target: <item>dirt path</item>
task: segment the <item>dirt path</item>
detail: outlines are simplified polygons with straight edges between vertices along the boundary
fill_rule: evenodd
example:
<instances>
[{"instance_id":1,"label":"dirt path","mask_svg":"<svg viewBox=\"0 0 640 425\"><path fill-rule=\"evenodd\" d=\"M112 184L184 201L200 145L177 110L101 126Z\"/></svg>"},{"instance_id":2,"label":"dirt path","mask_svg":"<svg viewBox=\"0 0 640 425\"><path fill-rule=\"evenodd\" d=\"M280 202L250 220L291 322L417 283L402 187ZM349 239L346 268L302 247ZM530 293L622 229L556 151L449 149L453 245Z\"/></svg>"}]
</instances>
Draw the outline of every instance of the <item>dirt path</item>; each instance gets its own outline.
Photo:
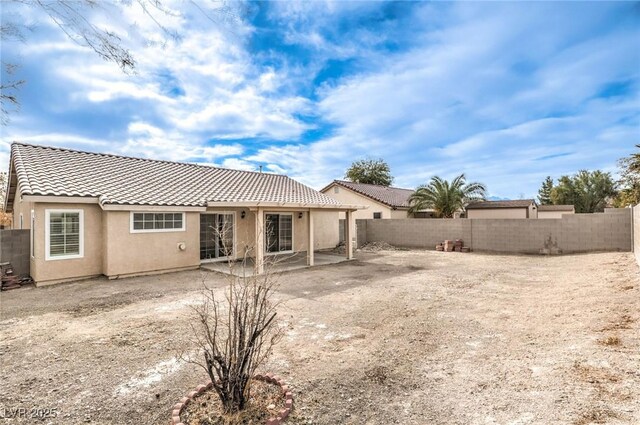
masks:
<instances>
[{"instance_id":1,"label":"dirt path","mask_svg":"<svg viewBox=\"0 0 640 425\"><path fill-rule=\"evenodd\" d=\"M290 424L586 424L591 423L640 424L640 284L637 267L630 253L614 253L553 257L481 255L416 251L400 251L361 255L357 262L284 274L279 295L285 302L281 315L287 333L267 368L284 376L295 387L296 409ZM203 372L175 360L189 315L189 305L197 301L201 275L214 287L225 284L220 274L190 272L110 282L102 280L38 289L12 291L0 295L0 416L16 408L56 408L59 416L40 423L63 424L87 423L166 424L171 406L186 392L203 381ZM29 419L3 420L7 423L39 423Z\"/></svg>"}]
</instances>

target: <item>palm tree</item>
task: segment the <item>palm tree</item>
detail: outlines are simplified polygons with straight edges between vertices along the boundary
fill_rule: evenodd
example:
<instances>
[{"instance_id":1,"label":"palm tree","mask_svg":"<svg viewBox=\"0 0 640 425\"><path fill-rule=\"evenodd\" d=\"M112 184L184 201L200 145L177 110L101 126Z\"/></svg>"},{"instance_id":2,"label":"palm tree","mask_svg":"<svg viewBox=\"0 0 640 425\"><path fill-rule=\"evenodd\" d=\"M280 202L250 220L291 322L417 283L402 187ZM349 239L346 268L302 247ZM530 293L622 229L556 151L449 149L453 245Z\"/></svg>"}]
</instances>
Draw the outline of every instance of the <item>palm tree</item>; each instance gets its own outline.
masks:
<instances>
[{"instance_id":1,"label":"palm tree","mask_svg":"<svg viewBox=\"0 0 640 425\"><path fill-rule=\"evenodd\" d=\"M432 177L431 181L426 185L419 186L409 199L410 206L409 213L414 213L426 209L434 209L436 217L452 218L455 212L462 209L471 202L480 201L485 200L486 192L486 185L476 182L466 183L466 175L462 174L453 179L451 183L437 176Z\"/></svg>"}]
</instances>

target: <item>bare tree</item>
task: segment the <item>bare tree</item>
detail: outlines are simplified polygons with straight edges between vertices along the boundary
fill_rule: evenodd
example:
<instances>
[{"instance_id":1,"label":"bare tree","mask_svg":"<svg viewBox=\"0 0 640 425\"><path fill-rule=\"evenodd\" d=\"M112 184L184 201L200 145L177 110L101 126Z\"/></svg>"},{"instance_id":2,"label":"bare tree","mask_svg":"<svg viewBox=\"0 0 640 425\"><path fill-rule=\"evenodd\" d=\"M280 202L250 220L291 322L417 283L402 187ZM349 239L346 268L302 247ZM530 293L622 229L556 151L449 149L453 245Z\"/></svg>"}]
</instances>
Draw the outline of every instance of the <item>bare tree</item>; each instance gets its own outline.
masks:
<instances>
[{"instance_id":1,"label":"bare tree","mask_svg":"<svg viewBox=\"0 0 640 425\"><path fill-rule=\"evenodd\" d=\"M274 346L282 336L282 330L277 321L277 308L279 304L273 298L277 283L277 275L272 268L283 259L271 259L265 265L265 272L257 276L254 272L250 256L255 247L246 250L241 258L236 261L232 248L226 245L226 241L233 241L228 232L232 231L230 225L219 229L214 229L218 239L224 245L223 249L228 258L229 272L223 294L219 291L204 284L202 303L193 307L194 317L192 325L192 342L198 347L198 353L190 355L179 355L183 360L201 367L206 371L226 414L237 413L245 408L250 395L251 379L272 352Z\"/></svg>"}]
</instances>

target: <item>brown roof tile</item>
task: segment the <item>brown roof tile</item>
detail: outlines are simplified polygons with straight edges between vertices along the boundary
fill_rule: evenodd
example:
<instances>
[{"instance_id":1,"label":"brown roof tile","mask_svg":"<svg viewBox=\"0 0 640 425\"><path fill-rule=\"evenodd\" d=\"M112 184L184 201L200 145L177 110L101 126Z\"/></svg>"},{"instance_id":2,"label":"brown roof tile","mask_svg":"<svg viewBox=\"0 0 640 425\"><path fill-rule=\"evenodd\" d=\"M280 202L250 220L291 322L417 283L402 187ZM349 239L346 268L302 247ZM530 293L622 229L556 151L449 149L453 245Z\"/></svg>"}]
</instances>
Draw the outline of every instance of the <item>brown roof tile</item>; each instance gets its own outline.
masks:
<instances>
[{"instance_id":1,"label":"brown roof tile","mask_svg":"<svg viewBox=\"0 0 640 425\"><path fill-rule=\"evenodd\" d=\"M409 197L414 193L414 189L408 189L369 184L355 183L350 181L334 180L333 182L322 190L323 191L332 185L335 184L345 187L369 198L394 208L409 208Z\"/></svg>"},{"instance_id":2,"label":"brown roof tile","mask_svg":"<svg viewBox=\"0 0 640 425\"><path fill-rule=\"evenodd\" d=\"M13 143L10 151L22 195L71 196L98 197L100 204L151 205L170 206L206 206L208 202L263 202L300 203L318 205L339 205L338 201L296 181L284 175L234 170L193 164L137 158L18 143Z\"/></svg>"}]
</instances>

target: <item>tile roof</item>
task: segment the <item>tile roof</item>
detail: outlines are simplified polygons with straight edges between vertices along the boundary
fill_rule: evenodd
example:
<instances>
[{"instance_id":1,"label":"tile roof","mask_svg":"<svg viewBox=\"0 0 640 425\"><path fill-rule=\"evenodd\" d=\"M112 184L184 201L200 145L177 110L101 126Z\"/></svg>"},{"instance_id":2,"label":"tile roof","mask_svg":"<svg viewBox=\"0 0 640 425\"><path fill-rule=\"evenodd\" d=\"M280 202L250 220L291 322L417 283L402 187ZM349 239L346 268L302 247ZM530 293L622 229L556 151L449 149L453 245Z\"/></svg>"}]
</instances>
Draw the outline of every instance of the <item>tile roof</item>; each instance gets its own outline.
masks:
<instances>
[{"instance_id":1,"label":"tile roof","mask_svg":"<svg viewBox=\"0 0 640 425\"><path fill-rule=\"evenodd\" d=\"M511 200L489 201L475 202L468 205L465 209L483 209L506 208L528 208L531 204L536 202L532 199L525 199L521 200Z\"/></svg>"},{"instance_id":2,"label":"tile roof","mask_svg":"<svg viewBox=\"0 0 640 425\"><path fill-rule=\"evenodd\" d=\"M236 170L184 163L137 158L18 143L12 143L11 156L22 195L99 197L99 204L178 206L206 206L208 202L268 202L325 205L341 205L338 201L284 175Z\"/></svg>"},{"instance_id":3,"label":"tile roof","mask_svg":"<svg viewBox=\"0 0 640 425\"><path fill-rule=\"evenodd\" d=\"M374 200L394 208L409 208L409 197L414 193L414 189L408 189L369 184L355 183L350 181L334 180L333 182L323 189L321 191L328 189L331 185L336 184L347 188L362 195L366 196Z\"/></svg>"},{"instance_id":4,"label":"tile roof","mask_svg":"<svg viewBox=\"0 0 640 425\"><path fill-rule=\"evenodd\" d=\"M541 205L538 207L538 211L574 211L574 206L572 205Z\"/></svg>"}]
</instances>

